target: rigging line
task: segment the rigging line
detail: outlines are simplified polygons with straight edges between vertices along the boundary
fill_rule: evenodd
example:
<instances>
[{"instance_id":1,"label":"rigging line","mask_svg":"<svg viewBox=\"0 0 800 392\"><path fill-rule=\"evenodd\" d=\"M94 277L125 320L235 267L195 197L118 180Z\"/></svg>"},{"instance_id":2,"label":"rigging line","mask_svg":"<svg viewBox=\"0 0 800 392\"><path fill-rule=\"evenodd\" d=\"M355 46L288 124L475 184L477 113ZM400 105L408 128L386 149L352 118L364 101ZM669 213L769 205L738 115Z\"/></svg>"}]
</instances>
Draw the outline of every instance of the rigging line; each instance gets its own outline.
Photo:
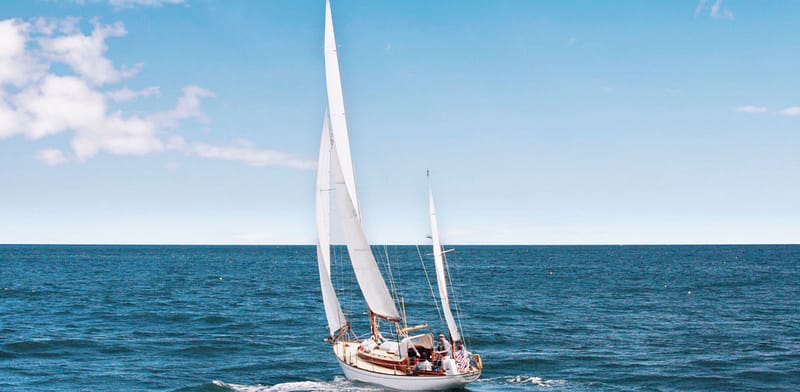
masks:
<instances>
[{"instance_id":1,"label":"rigging line","mask_svg":"<svg viewBox=\"0 0 800 392\"><path fill-rule=\"evenodd\" d=\"M395 300L399 306L401 295L404 295L402 288L402 282L403 282L401 274L402 268L398 268L398 270L392 273L397 275L396 281L393 276L393 279L398 283L394 283L394 290ZM398 251L396 247L395 256L395 265L400 265L399 249ZM388 251L388 245L384 245L385 257L390 260L391 255Z\"/></svg>"},{"instance_id":2,"label":"rigging line","mask_svg":"<svg viewBox=\"0 0 800 392\"><path fill-rule=\"evenodd\" d=\"M392 280L392 291L394 294L394 301L399 304L400 301L400 294L397 288L397 284L394 277L394 271L390 263L391 259L391 255L389 253L389 245L384 245L383 248L384 257L386 257L386 263L389 267L389 274ZM397 277L397 281L400 281L400 274L398 270Z\"/></svg>"},{"instance_id":3,"label":"rigging line","mask_svg":"<svg viewBox=\"0 0 800 392\"><path fill-rule=\"evenodd\" d=\"M345 302L343 305L342 300L346 294L347 283L344 274L344 262L342 261L342 257L338 251L337 253L337 246L331 244L331 249L332 255L331 259L335 261L335 265L339 276L337 284L339 293L336 298L340 301L340 306L344 305L344 309L342 310L345 320L348 325L348 328L350 328L349 321L349 308Z\"/></svg>"},{"instance_id":4,"label":"rigging line","mask_svg":"<svg viewBox=\"0 0 800 392\"><path fill-rule=\"evenodd\" d=\"M370 250L378 263L383 263L385 266L384 270L386 271L389 279L389 288L388 286L389 293L396 306L399 302L397 295L397 291L395 282L388 254L388 250L384 255L380 250L381 245L371 245ZM386 249L387 245L383 245L384 249Z\"/></svg>"},{"instance_id":5,"label":"rigging line","mask_svg":"<svg viewBox=\"0 0 800 392\"><path fill-rule=\"evenodd\" d=\"M371 331L370 333L362 334L363 335L358 335L354 333L356 339L359 340L364 340L367 336L371 336Z\"/></svg>"},{"instance_id":6,"label":"rigging line","mask_svg":"<svg viewBox=\"0 0 800 392\"><path fill-rule=\"evenodd\" d=\"M388 288L391 296L393 291L393 278L391 273L391 269L388 261L384 258L382 253L380 250L381 245L370 245L370 251L372 252L375 259L378 264L382 264L384 273L381 274L381 276L386 275L388 276Z\"/></svg>"},{"instance_id":7,"label":"rigging line","mask_svg":"<svg viewBox=\"0 0 800 392\"><path fill-rule=\"evenodd\" d=\"M388 245L383 245L384 250L384 254L382 256L379 252L380 257L384 257L386 268L388 272L391 290L391 294L395 297L393 298L396 303L398 302L397 287L394 278L389 255L388 252Z\"/></svg>"},{"instance_id":8,"label":"rigging line","mask_svg":"<svg viewBox=\"0 0 800 392\"><path fill-rule=\"evenodd\" d=\"M435 304L440 321L443 320L443 315L438 303L437 299L434 293L432 286L424 260L418 244L417 243L416 247L419 258L429 287L434 304Z\"/></svg>"}]
</instances>

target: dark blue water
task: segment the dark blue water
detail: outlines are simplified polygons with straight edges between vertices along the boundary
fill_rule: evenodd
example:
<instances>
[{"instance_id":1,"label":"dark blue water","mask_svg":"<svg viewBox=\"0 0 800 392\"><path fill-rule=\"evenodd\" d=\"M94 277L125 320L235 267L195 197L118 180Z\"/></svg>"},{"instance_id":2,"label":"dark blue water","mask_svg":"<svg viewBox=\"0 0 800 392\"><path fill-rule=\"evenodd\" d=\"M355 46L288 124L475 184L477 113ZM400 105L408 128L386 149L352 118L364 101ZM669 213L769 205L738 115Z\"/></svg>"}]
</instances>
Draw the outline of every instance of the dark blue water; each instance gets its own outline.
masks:
<instances>
[{"instance_id":1,"label":"dark blue water","mask_svg":"<svg viewBox=\"0 0 800 392\"><path fill-rule=\"evenodd\" d=\"M469 390L631 391L800 391L800 246L620 246L488 247L458 247L449 259L468 347L484 356L484 375ZM92 246L4 246L0 246L0 391L175 391L370 390L343 379L328 346L321 340L327 333L320 298L314 247ZM398 293L406 299L410 324L429 322L437 333L443 329L435 308L429 305L430 291L415 247L380 249L383 265L388 258ZM352 289L340 293L358 332L364 308ZM334 267L337 284L353 281L347 269Z\"/></svg>"}]
</instances>

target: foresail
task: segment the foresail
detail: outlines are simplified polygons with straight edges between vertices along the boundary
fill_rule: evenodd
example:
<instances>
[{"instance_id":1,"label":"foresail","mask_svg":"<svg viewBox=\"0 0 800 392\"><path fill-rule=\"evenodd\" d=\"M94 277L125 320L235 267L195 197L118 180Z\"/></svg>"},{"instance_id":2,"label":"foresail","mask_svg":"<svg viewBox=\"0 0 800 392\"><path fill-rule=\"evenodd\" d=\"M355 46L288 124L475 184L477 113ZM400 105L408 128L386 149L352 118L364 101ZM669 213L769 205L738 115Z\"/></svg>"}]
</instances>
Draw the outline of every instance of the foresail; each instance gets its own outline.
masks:
<instances>
[{"instance_id":1,"label":"foresail","mask_svg":"<svg viewBox=\"0 0 800 392\"><path fill-rule=\"evenodd\" d=\"M340 221L351 261L359 286L370 310L381 317L393 320L400 320L398 311L386 285L362 228L360 219L346 188L346 182L337 158L340 154L335 152L338 147L338 140L334 139L334 143L332 155L332 171L336 186L336 192L337 206L341 217Z\"/></svg>"},{"instance_id":2,"label":"foresail","mask_svg":"<svg viewBox=\"0 0 800 392\"><path fill-rule=\"evenodd\" d=\"M460 341L461 337L450 307L447 286L447 282L445 273L444 256L444 250L441 243L432 190L429 190L429 208L431 224L431 235L433 243L433 252L438 289L447 326L451 336L454 341Z\"/></svg>"},{"instance_id":3,"label":"foresail","mask_svg":"<svg viewBox=\"0 0 800 392\"><path fill-rule=\"evenodd\" d=\"M330 204L331 186L330 179L331 175L330 164L331 145L330 122L326 113L321 139L317 175L316 217L318 234L317 249L318 265L321 289L325 312L331 336L335 336L336 332L347 324L331 281L330 252L331 231L330 218L331 209Z\"/></svg>"},{"instance_id":4,"label":"foresail","mask_svg":"<svg viewBox=\"0 0 800 392\"><path fill-rule=\"evenodd\" d=\"M325 35L324 46L325 69L328 100L328 107L332 131L337 148L338 156L347 190L358 218L361 218L360 208L356 191L354 172L351 158L348 133L338 59L331 13L330 2L326 1Z\"/></svg>"}]
</instances>

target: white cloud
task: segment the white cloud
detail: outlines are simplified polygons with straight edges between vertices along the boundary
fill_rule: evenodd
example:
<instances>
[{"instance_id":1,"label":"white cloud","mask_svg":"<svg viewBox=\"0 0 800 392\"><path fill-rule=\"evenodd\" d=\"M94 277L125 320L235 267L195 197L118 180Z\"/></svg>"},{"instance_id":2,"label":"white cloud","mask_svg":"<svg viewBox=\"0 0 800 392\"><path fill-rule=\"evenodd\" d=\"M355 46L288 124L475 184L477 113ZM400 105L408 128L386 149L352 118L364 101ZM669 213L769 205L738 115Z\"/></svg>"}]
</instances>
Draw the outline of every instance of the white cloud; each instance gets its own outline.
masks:
<instances>
[{"instance_id":1,"label":"white cloud","mask_svg":"<svg viewBox=\"0 0 800 392\"><path fill-rule=\"evenodd\" d=\"M102 25L96 19L92 21L94 27L91 35L85 35L79 31L73 33L52 38L48 36L40 38L38 42L45 56L53 61L63 63L69 66L84 79L96 85L100 85L108 83L115 83L121 80L132 76L138 72L141 66L115 68L111 61L103 55L108 50L105 40L110 37L121 37L127 34L123 24L119 22L108 25Z\"/></svg>"},{"instance_id":2,"label":"white cloud","mask_svg":"<svg viewBox=\"0 0 800 392\"><path fill-rule=\"evenodd\" d=\"M19 116L15 109L8 104L2 94L2 90L0 90L0 139L6 138L18 133L21 127Z\"/></svg>"},{"instance_id":3,"label":"white cloud","mask_svg":"<svg viewBox=\"0 0 800 392\"><path fill-rule=\"evenodd\" d=\"M765 107L756 106L752 105L747 105L745 106L740 106L735 109L736 111L746 113L756 114L765 113L768 109Z\"/></svg>"},{"instance_id":4,"label":"white cloud","mask_svg":"<svg viewBox=\"0 0 800 392\"><path fill-rule=\"evenodd\" d=\"M161 126L169 128L173 128L177 126L181 120L190 119L195 119L201 122L208 122L207 118L200 108L200 98L205 97L214 97L213 93L198 86L190 85L183 88L183 95L179 100L175 109L165 112L156 114L150 117L150 120Z\"/></svg>"},{"instance_id":5,"label":"white cloud","mask_svg":"<svg viewBox=\"0 0 800 392\"><path fill-rule=\"evenodd\" d=\"M64 155L62 151L55 149L45 149L39 151L36 156L37 160L38 160L48 165L58 165L66 162L67 160L66 156Z\"/></svg>"},{"instance_id":6,"label":"white cloud","mask_svg":"<svg viewBox=\"0 0 800 392\"><path fill-rule=\"evenodd\" d=\"M187 0L70 0L73 2L80 5L84 5L88 3L97 3L106 2L116 8L132 8L137 6L152 7L159 7L170 4L180 4L185 2Z\"/></svg>"},{"instance_id":7,"label":"white cloud","mask_svg":"<svg viewBox=\"0 0 800 392\"><path fill-rule=\"evenodd\" d=\"M707 12L709 16L715 19L724 19L733 20L734 16L733 12L727 7L723 3L724 0L716 0L709 6L709 0L699 0L694 13L695 17Z\"/></svg>"},{"instance_id":8,"label":"white cloud","mask_svg":"<svg viewBox=\"0 0 800 392\"><path fill-rule=\"evenodd\" d=\"M254 148L250 143L240 143L237 145L224 147L211 145L203 143L194 143L189 151L190 154L206 158L211 158L236 161L240 161L253 166L282 166L303 169L312 169L316 167L315 161L297 159L285 153L279 151L258 149Z\"/></svg>"},{"instance_id":9,"label":"white cloud","mask_svg":"<svg viewBox=\"0 0 800 392\"><path fill-rule=\"evenodd\" d=\"M36 61L26 50L26 46L29 39L28 32L31 28L30 24L14 19L0 21L0 89L5 84L10 84L17 87L20 87L44 74L46 67Z\"/></svg>"},{"instance_id":10,"label":"white cloud","mask_svg":"<svg viewBox=\"0 0 800 392\"><path fill-rule=\"evenodd\" d=\"M192 156L239 161L256 166L274 165L301 168L313 168L313 162L301 160L282 152L257 148L250 144L241 142L234 146L222 147L200 142L188 143L176 133L187 119L208 124L208 119L201 107L202 98L215 96L211 91L195 85L186 85L173 108L154 113L131 115L109 106L115 103L160 94L160 88L155 85L134 91L126 87L103 91L101 86L118 82L135 74L138 68L115 67L106 54L106 38L126 36L127 32L122 22L104 25L97 20L90 21L93 27L91 34L85 36L80 30L79 20L74 18L56 19L39 18L28 22L12 19L0 21L0 139L19 135L35 141L55 135L69 135L69 147L60 149L42 149L34 157L42 163L52 165L85 161L101 153L120 155L143 155L172 150L181 150ZM58 64L67 65L73 74L48 73L49 69Z\"/></svg>"},{"instance_id":11,"label":"white cloud","mask_svg":"<svg viewBox=\"0 0 800 392\"><path fill-rule=\"evenodd\" d=\"M27 29L27 24L21 22L15 19L9 19L0 22L0 35L3 39L0 42L0 56L5 57L9 57L21 54L24 52L25 46L25 42L27 39L23 31Z\"/></svg>"},{"instance_id":12,"label":"white cloud","mask_svg":"<svg viewBox=\"0 0 800 392\"><path fill-rule=\"evenodd\" d=\"M130 101L140 97L146 97L160 94L160 88L156 86L147 87L141 90L131 90L126 86L121 89L110 91L105 94L108 98L114 101L119 102Z\"/></svg>"},{"instance_id":13,"label":"white cloud","mask_svg":"<svg viewBox=\"0 0 800 392\"><path fill-rule=\"evenodd\" d=\"M696 7L694 14L695 17L699 16L703 11L705 7L707 0L699 0L699 1Z\"/></svg>"},{"instance_id":14,"label":"white cloud","mask_svg":"<svg viewBox=\"0 0 800 392\"><path fill-rule=\"evenodd\" d=\"M800 106L794 106L792 107L788 107L780 111L779 113L783 115L790 116L800 116Z\"/></svg>"},{"instance_id":15,"label":"white cloud","mask_svg":"<svg viewBox=\"0 0 800 392\"><path fill-rule=\"evenodd\" d=\"M120 111L109 113L103 94L93 89L84 81L74 76L64 76L48 75L40 83L26 88L15 97L16 114L22 118L21 132L28 138L37 139L70 131L74 134L70 143L74 156L70 159L55 159L55 153L36 156L39 160L49 164L65 163L71 160L84 161L103 151L120 155L142 155L167 149L166 145L159 137L155 124L137 116L124 117Z\"/></svg>"},{"instance_id":16,"label":"white cloud","mask_svg":"<svg viewBox=\"0 0 800 392\"><path fill-rule=\"evenodd\" d=\"M723 0L717 0L711 7L710 14L712 18L734 19L732 11L726 7L722 7Z\"/></svg>"},{"instance_id":17,"label":"white cloud","mask_svg":"<svg viewBox=\"0 0 800 392\"><path fill-rule=\"evenodd\" d=\"M84 161L103 151L118 155L145 155L150 153L164 151L166 147L163 141L158 137L157 130L153 124L139 117L124 118L117 112L104 118L97 128L78 131L70 143L78 160Z\"/></svg>"},{"instance_id":18,"label":"white cloud","mask_svg":"<svg viewBox=\"0 0 800 392\"><path fill-rule=\"evenodd\" d=\"M109 0L108 2L113 6L120 8L125 8L137 6L162 7L161 6L169 4L179 4L184 3L185 0Z\"/></svg>"},{"instance_id":19,"label":"white cloud","mask_svg":"<svg viewBox=\"0 0 800 392\"><path fill-rule=\"evenodd\" d=\"M51 36L57 33L66 34L73 34L79 32L79 28L80 18L76 17L55 18L47 17L39 17L34 19L32 24L34 28L31 30L46 36Z\"/></svg>"},{"instance_id":20,"label":"white cloud","mask_svg":"<svg viewBox=\"0 0 800 392\"><path fill-rule=\"evenodd\" d=\"M39 139L43 137L60 133L68 129L81 130L94 127L95 124L101 123L105 115L105 105L102 94L93 90L81 79L71 76L65 76L47 75L41 82L23 89L15 98L17 113L22 117L25 124L23 129L25 136L34 139Z\"/></svg>"}]
</instances>

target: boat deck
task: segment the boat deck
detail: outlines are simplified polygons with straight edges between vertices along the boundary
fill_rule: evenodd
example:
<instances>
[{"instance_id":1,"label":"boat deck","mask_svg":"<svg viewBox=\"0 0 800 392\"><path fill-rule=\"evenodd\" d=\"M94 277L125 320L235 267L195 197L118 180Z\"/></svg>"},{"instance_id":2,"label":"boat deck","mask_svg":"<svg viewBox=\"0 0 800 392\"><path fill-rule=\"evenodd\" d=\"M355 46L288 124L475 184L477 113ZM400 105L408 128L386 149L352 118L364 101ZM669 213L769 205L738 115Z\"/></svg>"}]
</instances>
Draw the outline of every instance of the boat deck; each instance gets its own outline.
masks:
<instances>
[{"instance_id":1,"label":"boat deck","mask_svg":"<svg viewBox=\"0 0 800 392\"><path fill-rule=\"evenodd\" d=\"M359 350L360 342L346 341L337 341L333 347L335 355L343 362L347 364L364 370L387 375L407 375L406 371L389 367L385 367L366 360L358 356ZM371 357L384 358L388 360L395 360L398 358L395 354L378 349L375 349L370 352Z\"/></svg>"}]
</instances>

